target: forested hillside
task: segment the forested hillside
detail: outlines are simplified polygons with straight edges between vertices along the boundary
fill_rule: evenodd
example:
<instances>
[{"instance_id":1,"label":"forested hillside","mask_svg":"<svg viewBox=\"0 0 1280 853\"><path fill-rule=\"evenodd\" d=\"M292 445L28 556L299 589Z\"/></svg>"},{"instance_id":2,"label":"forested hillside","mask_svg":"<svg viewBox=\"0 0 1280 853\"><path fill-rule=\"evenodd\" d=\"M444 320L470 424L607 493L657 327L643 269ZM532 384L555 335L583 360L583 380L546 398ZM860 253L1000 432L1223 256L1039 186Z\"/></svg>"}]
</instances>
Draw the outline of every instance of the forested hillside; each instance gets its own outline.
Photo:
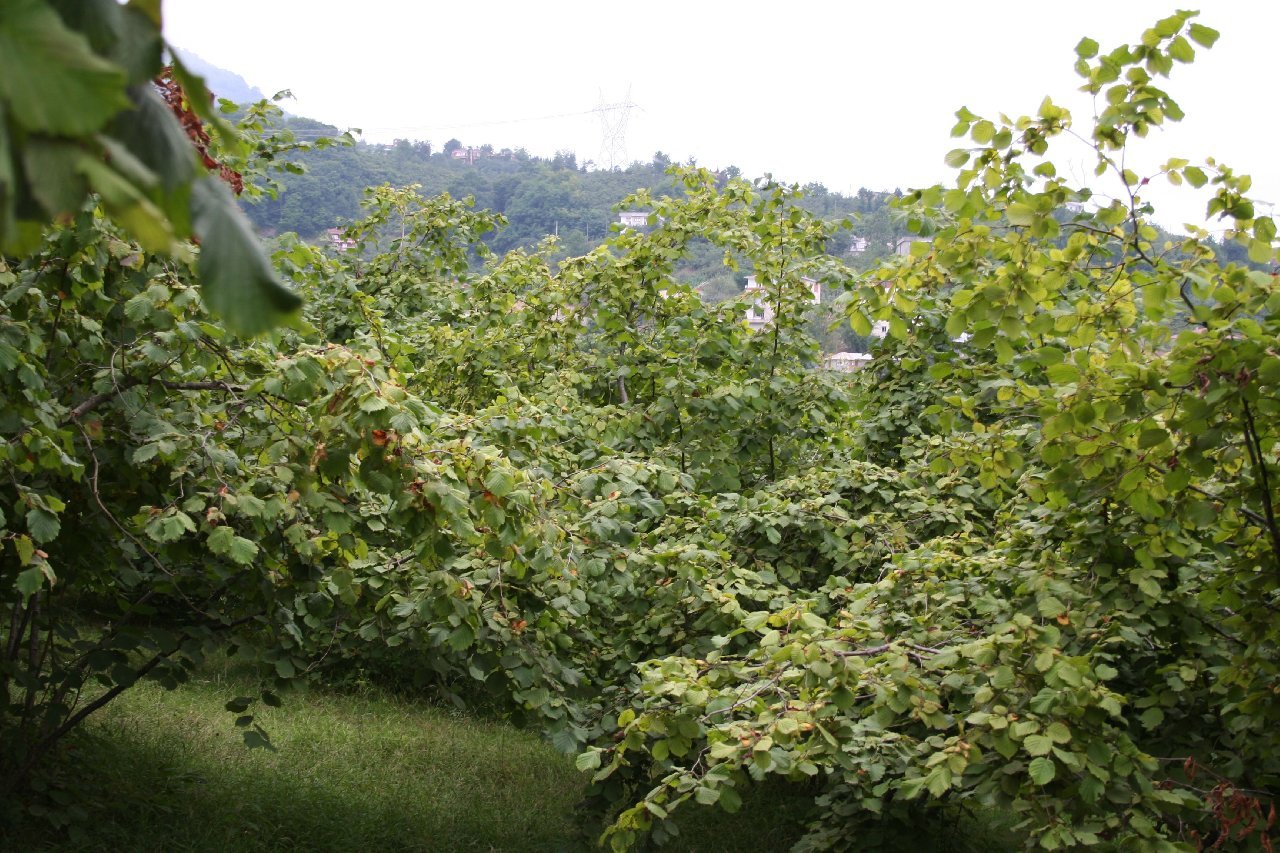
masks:
<instances>
[{"instance_id":1,"label":"forested hillside","mask_svg":"<svg viewBox=\"0 0 1280 853\"><path fill-rule=\"evenodd\" d=\"M347 224L361 217L361 202L368 187L419 185L424 196L446 193L457 199L473 198L475 207L501 214L503 221L484 241L496 253L518 248L531 249L550 235L559 241L552 257L563 258L584 254L619 227L619 203L635 190L681 194L680 184L668 173L673 161L659 150L648 162L635 161L625 169L596 169L566 150L546 159L520 149L498 149L486 144L467 146L452 138L439 147L428 141L398 140L388 146L346 139L347 144L308 149L316 139L344 139L341 129L260 104L264 112L264 131L284 150L292 143L304 146L289 161L289 169L278 177L277 194L242 200L242 209L265 238L292 232L309 241L319 240L327 229ZM804 184L798 206L829 223L844 224L827 238L825 252L846 261L855 270L868 270L920 238L910 230L907 217L890 207L903 191L861 188L853 196L832 191L820 183ZM680 280L696 287L704 299L717 302L740 294L749 270L728 271L711 244L696 239L675 273ZM1251 263L1246 252L1231 240L1206 240L1223 262ZM838 331L823 343L828 351L866 346L861 337ZM712 171L720 185L742 174L735 166ZM1157 227L1157 242L1175 239L1177 235ZM214 68L220 79L239 79L230 73ZM814 332L824 328L815 320Z\"/></svg>"},{"instance_id":2,"label":"forested hillside","mask_svg":"<svg viewBox=\"0 0 1280 853\"><path fill-rule=\"evenodd\" d=\"M244 205L247 214L261 232L270 235L292 231L307 239L318 237L325 229L357 219L365 188L386 183L399 187L418 183L426 196L446 192L456 198L473 197L476 207L503 214L508 224L485 241L496 251L531 247L550 234L559 237L562 255L582 254L610 233L620 220L615 208L627 195L642 188L662 193L679 192L679 184L666 172L673 162L660 151L650 160L614 170L590 168L571 152L561 152L550 159L488 145L464 146L454 138L440 147L428 142L400 140L388 145L361 143L302 153L296 160L306 171L284 175L279 197ZM882 257L910 233L904 220L889 217L888 202L902 193L861 189L853 197L832 192L820 184L805 185L802 206L820 217L834 221L852 217L855 229L834 234L828 250L835 254L849 251L857 235L868 241L864 254L869 259ZM280 115L272 122L271 134L306 142L322 136L340 137L340 129L307 119ZM731 165L715 173L722 182L741 174Z\"/></svg>"}]
</instances>

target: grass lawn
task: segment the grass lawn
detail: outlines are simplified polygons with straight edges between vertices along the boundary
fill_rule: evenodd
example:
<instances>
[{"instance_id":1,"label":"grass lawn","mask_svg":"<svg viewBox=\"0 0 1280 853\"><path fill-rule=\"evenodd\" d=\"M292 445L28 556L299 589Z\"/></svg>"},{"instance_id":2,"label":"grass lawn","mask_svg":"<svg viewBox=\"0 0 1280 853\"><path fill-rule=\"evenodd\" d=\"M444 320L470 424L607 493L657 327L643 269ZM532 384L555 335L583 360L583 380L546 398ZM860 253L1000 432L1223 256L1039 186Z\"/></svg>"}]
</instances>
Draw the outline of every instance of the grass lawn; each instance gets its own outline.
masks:
<instances>
[{"instance_id":1,"label":"grass lawn","mask_svg":"<svg viewBox=\"0 0 1280 853\"><path fill-rule=\"evenodd\" d=\"M317 691L286 696L284 709L254 708L279 751L247 750L223 703L248 689L227 675L208 674L172 692L146 684L128 692L91 722L64 759L67 772L93 784L78 795L89 816L77 839L28 825L0 846L14 850L121 851L591 851L599 826L575 811L587 779L534 733L373 691L358 695ZM730 816L717 808L689 807L682 815L680 840L663 849L694 851L784 851L800 836L808 797L772 788L749 793L742 811Z\"/></svg>"}]
</instances>

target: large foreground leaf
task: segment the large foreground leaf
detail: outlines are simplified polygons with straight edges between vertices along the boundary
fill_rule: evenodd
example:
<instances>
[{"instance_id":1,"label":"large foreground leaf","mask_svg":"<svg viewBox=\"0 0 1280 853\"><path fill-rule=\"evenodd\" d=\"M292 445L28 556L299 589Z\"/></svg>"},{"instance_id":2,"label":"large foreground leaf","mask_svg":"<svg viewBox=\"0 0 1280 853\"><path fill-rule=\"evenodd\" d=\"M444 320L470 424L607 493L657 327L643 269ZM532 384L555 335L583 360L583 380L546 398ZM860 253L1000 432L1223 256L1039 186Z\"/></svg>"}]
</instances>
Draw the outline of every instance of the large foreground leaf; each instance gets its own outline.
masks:
<instances>
[{"instance_id":1,"label":"large foreground leaf","mask_svg":"<svg viewBox=\"0 0 1280 853\"><path fill-rule=\"evenodd\" d=\"M224 319L229 329L244 334L254 334L274 326L301 306L301 298L278 280L257 240L236 205L229 189L216 177L206 176L194 182L192 197L192 208L195 233L201 244L198 269L207 305Z\"/></svg>"},{"instance_id":2,"label":"large foreground leaf","mask_svg":"<svg viewBox=\"0 0 1280 853\"><path fill-rule=\"evenodd\" d=\"M0 7L0 98L7 102L16 121L28 130L65 135L88 134L98 129L117 112L129 106L124 89L126 79L122 70L95 55L84 37L68 29L56 12L39 0L6 0Z\"/></svg>"}]
</instances>

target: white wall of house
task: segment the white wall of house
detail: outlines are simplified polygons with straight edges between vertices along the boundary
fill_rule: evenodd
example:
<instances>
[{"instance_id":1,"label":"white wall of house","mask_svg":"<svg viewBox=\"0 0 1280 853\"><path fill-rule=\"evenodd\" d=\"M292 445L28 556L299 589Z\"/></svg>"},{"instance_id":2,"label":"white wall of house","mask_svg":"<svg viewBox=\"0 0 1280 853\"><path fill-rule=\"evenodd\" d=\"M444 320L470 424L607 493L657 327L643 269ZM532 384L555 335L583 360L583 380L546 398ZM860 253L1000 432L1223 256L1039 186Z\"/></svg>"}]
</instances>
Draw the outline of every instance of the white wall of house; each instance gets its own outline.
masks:
<instances>
[{"instance_id":1,"label":"white wall of house","mask_svg":"<svg viewBox=\"0 0 1280 853\"><path fill-rule=\"evenodd\" d=\"M649 213L645 211L624 211L619 214L619 224L627 228L641 228L647 226L648 222Z\"/></svg>"},{"instance_id":2,"label":"white wall of house","mask_svg":"<svg viewBox=\"0 0 1280 853\"><path fill-rule=\"evenodd\" d=\"M854 352L838 352L824 358L822 366L826 369L841 372L853 372L861 369L869 364L874 359L870 354Z\"/></svg>"}]
</instances>

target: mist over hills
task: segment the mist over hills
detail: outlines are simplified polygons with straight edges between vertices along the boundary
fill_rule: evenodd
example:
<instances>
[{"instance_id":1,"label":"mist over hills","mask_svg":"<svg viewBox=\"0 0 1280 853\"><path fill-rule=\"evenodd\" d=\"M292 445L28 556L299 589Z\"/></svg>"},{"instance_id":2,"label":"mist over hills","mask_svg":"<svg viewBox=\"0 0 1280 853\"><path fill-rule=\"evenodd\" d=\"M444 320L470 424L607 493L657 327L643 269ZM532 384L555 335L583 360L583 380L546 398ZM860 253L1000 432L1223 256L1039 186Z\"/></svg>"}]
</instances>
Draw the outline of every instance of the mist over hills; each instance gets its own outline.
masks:
<instances>
[{"instance_id":1,"label":"mist over hills","mask_svg":"<svg viewBox=\"0 0 1280 853\"><path fill-rule=\"evenodd\" d=\"M240 104L255 102L267 97L261 90L249 83L240 75L212 64L196 54L179 48L174 48L183 64L196 73L204 77L207 86L218 98L225 98Z\"/></svg>"}]
</instances>

